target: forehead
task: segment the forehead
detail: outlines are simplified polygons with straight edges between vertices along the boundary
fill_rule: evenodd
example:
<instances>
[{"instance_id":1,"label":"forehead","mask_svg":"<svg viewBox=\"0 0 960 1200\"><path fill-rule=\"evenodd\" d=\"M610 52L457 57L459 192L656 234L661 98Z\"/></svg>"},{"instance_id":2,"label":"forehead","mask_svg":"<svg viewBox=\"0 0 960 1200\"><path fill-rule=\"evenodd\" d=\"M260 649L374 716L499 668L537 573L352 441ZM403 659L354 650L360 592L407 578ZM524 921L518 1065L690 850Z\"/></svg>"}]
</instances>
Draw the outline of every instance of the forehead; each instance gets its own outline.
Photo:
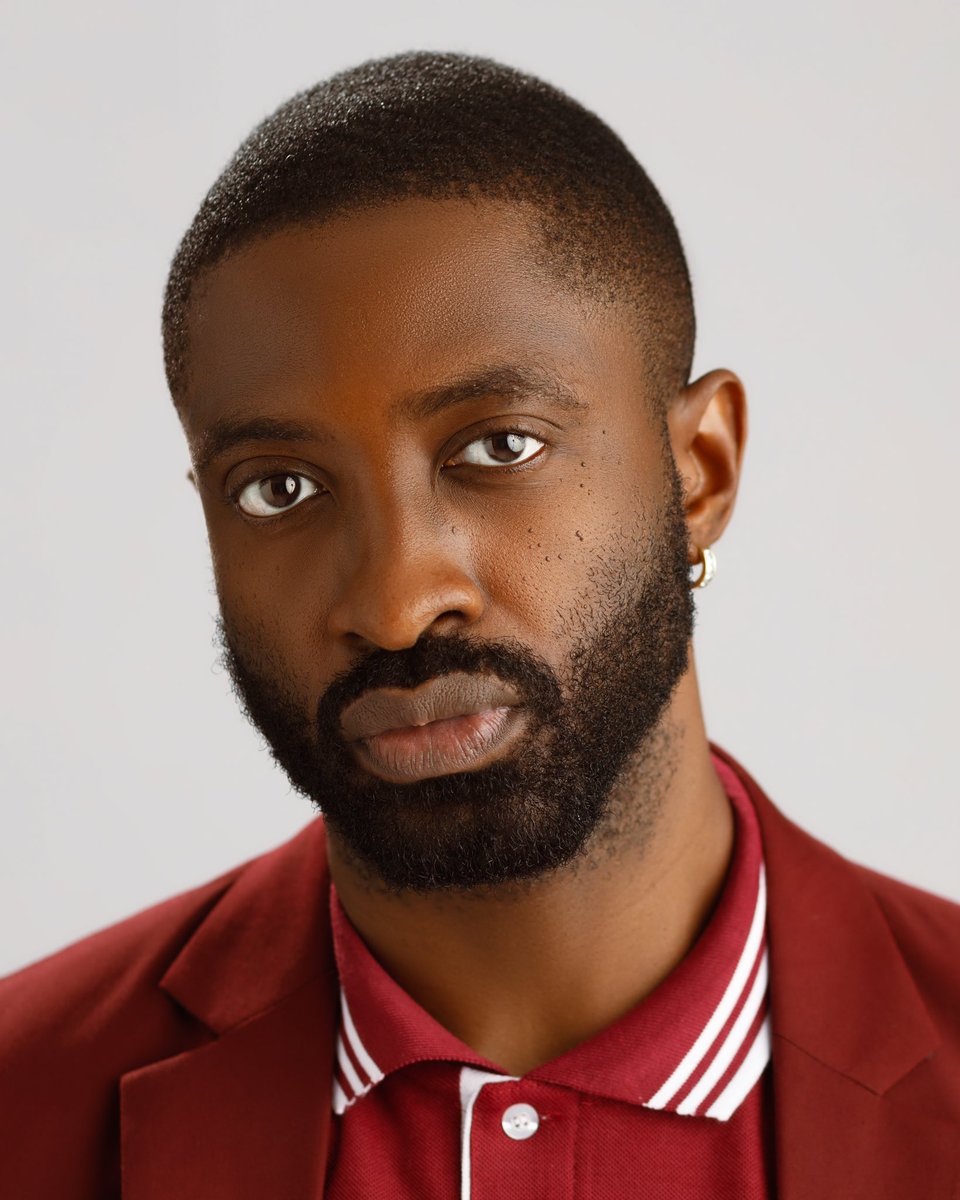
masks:
<instances>
[{"instance_id":1,"label":"forehead","mask_svg":"<svg viewBox=\"0 0 960 1200\"><path fill-rule=\"evenodd\" d=\"M626 311L588 301L547 266L535 221L520 209L492 202L409 200L332 219L316 226L289 228L260 239L223 260L200 281L188 312L188 363L184 407L188 429L198 433L227 411L254 416L285 400L338 396L365 406L390 405L398 396L434 387L470 368L495 364L547 370L577 389L619 373L625 386L636 386L641 376L636 340Z\"/></svg>"}]
</instances>

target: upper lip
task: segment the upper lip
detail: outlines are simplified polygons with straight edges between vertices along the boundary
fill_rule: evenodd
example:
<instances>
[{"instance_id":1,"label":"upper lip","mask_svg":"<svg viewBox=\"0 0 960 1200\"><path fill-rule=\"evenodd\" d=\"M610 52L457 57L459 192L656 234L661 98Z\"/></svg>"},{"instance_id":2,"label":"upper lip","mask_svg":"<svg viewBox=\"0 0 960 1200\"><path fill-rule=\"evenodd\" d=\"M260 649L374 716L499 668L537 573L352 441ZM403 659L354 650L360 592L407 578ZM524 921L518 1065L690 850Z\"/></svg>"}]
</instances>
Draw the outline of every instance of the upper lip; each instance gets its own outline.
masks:
<instances>
[{"instance_id":1,"label":"upper lip","mask_svg":"<svg viewBox=\"0 0 960 1200\"><path fill-rule=\"evenodd\" d=\"M424 725L431 722L520 704L517 690L494 676L455 672L432 679L413 689L382 688L369 691L345 708L341 717L341 726L347 741L355 741L372 737L393 729Z\"/></svg>"}]
</instances>

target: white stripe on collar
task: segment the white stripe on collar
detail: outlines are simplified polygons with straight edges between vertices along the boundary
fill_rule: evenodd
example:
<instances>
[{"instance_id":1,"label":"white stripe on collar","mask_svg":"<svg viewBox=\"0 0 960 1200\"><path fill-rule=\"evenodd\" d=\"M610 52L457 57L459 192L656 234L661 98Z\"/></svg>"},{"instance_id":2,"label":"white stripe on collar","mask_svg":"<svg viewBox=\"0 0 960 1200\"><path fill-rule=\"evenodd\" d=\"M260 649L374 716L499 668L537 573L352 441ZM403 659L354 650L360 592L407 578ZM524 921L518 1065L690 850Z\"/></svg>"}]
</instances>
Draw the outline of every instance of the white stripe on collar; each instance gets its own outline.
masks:
<instances>
[{"instance_id":1,"label":"white stripe on collar","mask_svg":"<svg viewBox=\"0 0 960 1200\"><path fill-rule=\"evenodd\" d=\"M355 1027L345 994L341 986L340 994L341 1008L341 1019L336 1048L337 1063L342 1073L340 1079L335 1070L333 1084L333 1107L336 1114L341 1115L347 1108L385 1077L364 1045Z\"/></svg>"},{"instance_id":2,"label":"white stripe on collar","mask_svg":"<svg viewBox=\"0 0 960 1200\"><path fill-rule=\"evenodd\" d=\"M644 1106L655 1110L669 1109L680 1115L704 1116L724 1122L730 1118L753 1088L771 1058L771 1039L769 1014L760 1024L744 1057L705 1112L700 1106L709 1098L746 1045L746 1041L767 998L769 982L769 959L763 940L766 917L766 888L763 864L759 869L757 898L749 932L726 990L697 1038L665 1082ZM360 1038L352 1018L346 996L341 987L341 1021L337 1041L332 1103L335 1114L340 1115L385 1077ZM461 1106L464 1129L464 1153L469 1156L470 1119L477 1094L485 1084L515 1079L463 1066L460 1076ZM704 1071L689 1092L677 1102L686 1084L702 1066ZM720 1041L720 1035L742 1000L742 1006L725 1037Z\"/></svg>"},{"instance_id":3,"label":"white stripe on collar","mask_svg":"<svg viewBox=\"0 0 960 1200\"><path fill-rule=\"evenodd\" d=\"M769 974L767 953L764 947L759 963L766 917L766 891L764 866L760 865L757 898L749 932L734 972L723 995L700 1034L669 1077L645 1106L654 1109L666 1109L706 1058L709 1062L702 1077L675 1109L680 1115L697 1115L697 1108L718 1082L743 1045L752 1023L766 999ZM718 1037L740 1001L755 967L756 971L753 984L737 1019L723 1043L717 1044ZM769 1036L765 1041L758 1036L747 1056L752 1055L754 1047L768 1045L768 1052L753 1080L759 1077L769 1058ZM722 1118L715 1110L732 1085L731 1081L705 1115L726 1119L735 1109ZM746 1059L733 1078L739 1078L746 1063ZM757 1056L751 1059L751 1068L757 1064ZM721 1105L719 1111L724 1112L727 1105Z\"/></svg>"}]
</instances>

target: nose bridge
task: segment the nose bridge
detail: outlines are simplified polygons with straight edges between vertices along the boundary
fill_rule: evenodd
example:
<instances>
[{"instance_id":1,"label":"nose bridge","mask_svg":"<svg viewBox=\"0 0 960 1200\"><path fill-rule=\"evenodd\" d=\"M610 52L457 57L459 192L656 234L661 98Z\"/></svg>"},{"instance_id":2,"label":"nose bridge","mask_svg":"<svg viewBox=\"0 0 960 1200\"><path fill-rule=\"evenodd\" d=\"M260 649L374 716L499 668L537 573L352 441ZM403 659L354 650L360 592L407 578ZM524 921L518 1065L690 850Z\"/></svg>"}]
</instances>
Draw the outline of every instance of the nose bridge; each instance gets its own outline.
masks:
<instances>
[{"instance_id":1,"label":"nose bridge","mask_svg":"<svg viewBox=\"0 0 960 1200\"><path fill-rule=\"evenodd\" d=\"M341 583L330 613L331 631L337 636L363 640L385 650L405 648L438 623L468 625L480 617L484 601L470 562L469 541L445 516L432 487L394 472L378 472L362 498L357 496L344 516Z\"/></svg>"}]
</instances>

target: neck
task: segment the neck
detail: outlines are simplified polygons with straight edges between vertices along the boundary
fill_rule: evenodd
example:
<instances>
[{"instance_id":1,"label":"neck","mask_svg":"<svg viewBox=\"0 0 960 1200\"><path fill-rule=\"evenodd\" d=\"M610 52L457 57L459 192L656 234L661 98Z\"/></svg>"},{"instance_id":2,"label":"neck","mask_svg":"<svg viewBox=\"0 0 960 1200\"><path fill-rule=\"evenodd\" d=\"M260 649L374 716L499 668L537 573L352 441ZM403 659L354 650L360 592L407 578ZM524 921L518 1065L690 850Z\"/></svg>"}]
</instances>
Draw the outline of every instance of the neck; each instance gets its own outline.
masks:
<instances>
[{"instance_id":1,"label":"neck","mask_svg":"<svg viewBox=\"0 0 960 1200\"><path fill-rule=\"evenodd\" d=\"M683 958L707 920L724 881L732 849L733 821L729 804L711 764L693 665L677 688L648 754L614 797L609 821L579 861L535 883L478 896L393 894L369 887L330 834L331 870L343 908L377 959L398 983L439 1022L477 1052L510 1074L521 1075L594 1035L626 1013L655 988Z\"/></svg>"}]
</instances>

